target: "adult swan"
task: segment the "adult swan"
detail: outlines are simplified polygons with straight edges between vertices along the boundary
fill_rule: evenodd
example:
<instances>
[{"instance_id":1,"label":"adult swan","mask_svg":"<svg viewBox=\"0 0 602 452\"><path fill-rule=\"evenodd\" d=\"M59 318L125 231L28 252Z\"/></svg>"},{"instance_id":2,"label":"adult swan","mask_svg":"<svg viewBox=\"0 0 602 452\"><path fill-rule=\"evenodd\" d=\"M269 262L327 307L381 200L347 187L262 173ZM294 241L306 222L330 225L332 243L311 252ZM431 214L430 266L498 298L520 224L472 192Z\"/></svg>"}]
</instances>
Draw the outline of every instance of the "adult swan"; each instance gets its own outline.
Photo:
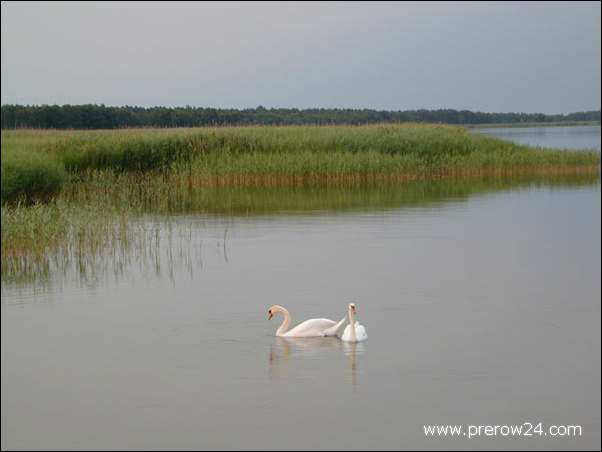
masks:
<instances>
[{"instance_id":1,"label":"adult swan","mask_svg":"<svg viewBox=\"0 0 602 452\"><path fill-rule=\"evenodd\" d=\"M345 328L342 335L340 337L341 340L345 342L360 342L364 341L368 338L365 327L355 320L356 312L356 305L352 303L348 305L348 316L349 324Z\"/></svg>"},{"instance_id":2,"label":"adult swan","mask_svg":"<svg viewBox=\"0 0 602 452\"><path fill-rule=\"evenodd\" d=\"M279 305L273 305L268 312L268 320L271 320L273 316L279 313L283 314L284 318L282 323L276 332L276 336L283 337L322 337L327 336L330 331L337 330L345 319L338 323L328 319L311 319L303 322L291 329L289 329L291 324L291 315L287 309Z\"/></svg>"}]
</instances>

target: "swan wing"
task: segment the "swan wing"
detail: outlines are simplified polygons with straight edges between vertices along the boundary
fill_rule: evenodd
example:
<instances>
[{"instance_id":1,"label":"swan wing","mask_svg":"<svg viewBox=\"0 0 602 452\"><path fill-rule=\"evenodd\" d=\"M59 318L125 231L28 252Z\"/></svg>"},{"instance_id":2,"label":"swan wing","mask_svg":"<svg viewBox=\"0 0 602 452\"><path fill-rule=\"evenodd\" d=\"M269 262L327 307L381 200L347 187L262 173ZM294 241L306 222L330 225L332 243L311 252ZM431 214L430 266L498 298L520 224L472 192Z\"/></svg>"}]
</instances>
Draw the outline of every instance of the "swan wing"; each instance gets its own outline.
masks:
<instances>
[{"instance_id":1,"label":"swan wing","mask_svg":"<svg viewBox=\"0 0 602 452\"><path fill-rule=\"evenodd\" d=\"M344 316L340 321L331 327L324 330L324 336L336 336L340 337L343 332L345 321L347 320L347 316Z\"/></svg>"},{"instance_id":2,"label":"swan wing","mask_svg":"<svg viewBox=\"0 0 602 452\"><path fill-rule=\"evenodd\" d=\"M293 328L284 334L283 336L288 337L323 337L325 330L331 328L338 323L328 319L311 319L303 322Z\"/></svg>"}]
</instances>

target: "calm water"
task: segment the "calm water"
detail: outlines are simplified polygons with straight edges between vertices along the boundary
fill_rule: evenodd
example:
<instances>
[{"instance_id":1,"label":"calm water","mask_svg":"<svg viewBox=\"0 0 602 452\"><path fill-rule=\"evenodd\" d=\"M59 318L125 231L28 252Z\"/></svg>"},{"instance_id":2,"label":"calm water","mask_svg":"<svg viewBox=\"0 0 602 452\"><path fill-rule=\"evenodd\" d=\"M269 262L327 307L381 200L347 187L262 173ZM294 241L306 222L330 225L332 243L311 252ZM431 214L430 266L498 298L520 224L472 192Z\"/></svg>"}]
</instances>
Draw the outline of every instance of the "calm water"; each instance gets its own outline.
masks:
<instances>
[{"instance_id":1,"label":"calm water","mask_svg":"<svg viewBox=\"0 0 602 452\"><path fill-rule=\"evenodd\" d=\"M481 133L498 137L504 139L527 145L554 148L601 150L601 126L572 126L566 127L562 127L536 127L484 128L476 128L471 130L477 133Z\"/></svg>"},{"instance_id":2,"label":"calm water","mask_svg":"<svg viewBox=\"0 0 602 452\"><path fill-rule=\"evenodd\" d=\"M254 199L254 214L229 216L189 214L168 218L149 217L140 221L158 237L136 248L103 259L83 273L67 265L47 283L2 283L2 449L163 449L245 448L250 449L405 449L418 448L591 449L600 447L601 197L599 177L580 180L518 180L462 184L436 183L375 190L287 193L280 214L273 211L274 197ZM357 302L359 319L368 329L369 341L353 346L331 339L284 340L273 337L280 319L266 320L268 306L278 303L290 309L294 322L313 317L341 318L349 301ZM524 438L434 439L423 436L424 424L520 424L524 422L582 425L582 438Z\"/></svg>"}]
</instances>

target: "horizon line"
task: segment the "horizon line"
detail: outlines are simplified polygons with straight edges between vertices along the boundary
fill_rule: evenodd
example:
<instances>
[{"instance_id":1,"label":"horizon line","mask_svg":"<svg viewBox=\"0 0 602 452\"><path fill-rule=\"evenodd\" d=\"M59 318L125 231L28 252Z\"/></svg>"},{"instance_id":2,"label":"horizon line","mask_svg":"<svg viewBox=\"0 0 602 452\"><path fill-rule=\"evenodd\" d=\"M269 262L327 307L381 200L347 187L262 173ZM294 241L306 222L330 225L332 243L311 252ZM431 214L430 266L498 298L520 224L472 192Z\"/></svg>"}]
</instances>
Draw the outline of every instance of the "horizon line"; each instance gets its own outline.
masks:
<instances>
[{"instance_id":1,"label":"horizon line","mask_svg":"<svg viewBox=\"0 0 602 452\"><path fill-rule=\"evenodd\" d=\"M73 107L92 106L108 108L131 108L152 109L156 108L177 109L202 109L225 110L236 110L240 111L249 110L296 110L300 111L321 110L367 111L386 112L441 111L450 111L480 113L491 114L520 114L535 115L539 114L547 116L562 115L567 115L579 113L602 112L601 108L593 109L572 111L559 113L530 112L520 111L492 111L461 109L448 107L430 108L390 109L385 109L362 107L302 107L267 107L261 104L254 107L222 107L208 106L180 105L173 106L159 105L146 106L129 104L117 105L109 105L102 103L86 103L70 104L46 103L34 104L2 103L0 107L31 107L35 108L44 107Z\"/></svg>"}]
</instances>

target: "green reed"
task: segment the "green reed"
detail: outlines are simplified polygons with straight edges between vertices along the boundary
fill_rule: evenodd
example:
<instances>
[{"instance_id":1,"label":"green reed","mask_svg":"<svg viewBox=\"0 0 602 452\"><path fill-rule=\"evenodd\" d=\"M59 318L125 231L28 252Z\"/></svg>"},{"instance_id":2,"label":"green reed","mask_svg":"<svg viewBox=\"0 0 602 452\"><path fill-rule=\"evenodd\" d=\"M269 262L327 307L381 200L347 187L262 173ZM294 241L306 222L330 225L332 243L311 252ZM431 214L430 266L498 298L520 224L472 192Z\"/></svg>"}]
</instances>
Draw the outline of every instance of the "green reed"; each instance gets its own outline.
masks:
<instances>
[{"instance_id":1,"label":"green reed","mask_svg":"<svg viewBox=\"0 0 602 452\"><path fill-rule=\"evenodd\" d=\"M191 229L183 232L177 214L199 213L231 217L266 215L318 215L323 212L374 211L433 205L463 201L472 196L495 191L537 186L554 187L587 186L600 183L599 173L568 175L499 174L482 176L409 181L401 184L394 182L363 186L297 187L270 188L258 187L207 188L193 191L184 186L175 188L171 180L154 175L121 174L93 171L88 177L92 182L86 184L90 191L81 191L76 183L70 183L55 201L30 205L6 205L2 207L2 282L14 284L50 281L61 275L75 274L78 280L89 283L108 273L122 274L134 265L141 265L146 271L171 273L174 265L181 264L192 268L191 258L202 239L195 223L183 222Z\"/></svg>"},{"instance_id":2,"label":"green reed","mask_svg":"<svg viewBox=\"0 0 602 452\"><path fill-rule=\"evenodd\" d=\"M155 178L168 175L175 181L186 177L192 185L255 185L258 177L277 177L280 185L299 185L299 178L305 178L320 186L320 180L370 174L424 174L436 171L579 166L599 164L601 154L593 152L549 150L533 148L478 134L471 134L465 128L442 125L403 124L399 125L274 127L269 126L189 129L140 129L116 131L2 131L2 203L21 199L51 199L63 186L67 177L83 185L87 183L86 175L95 170L107 170L143 174L153 172Z\"/></svg>"},{"instance_id":3,"label":"green reed","mask_svg":"<svg viewBox=\"0 0 602 452\"><path fill-rule=\"evenodd\" d=\"M67 178L67 173L61 164L49 155L38 152L24 153L8 150L1 153L1 203L20 201L26 203L38 201L47 201L59 193Z\"/></svg>"},{"instance_id":4,"label":"green reed","mask_svg":"<svg viewBox=\"0 0 602 452\"><path fill-rule=\"evenodd\" d=\"M312 209L331 204L341 208L357 188L357 205L368 202L364 193L369 190L380 203L387 192L394 193L390 205L402 205L415 186L425 193L429 186L442 187L432 180L444 178L457 190L463 190L462 176L470 176L472 180L507 181L522 177L549 180L561 176L599 180L600 154L595 152L552 150L527 147L479 134L471 134L465 128L441 125L404 125L271 127L267 126L189 129L143 129L103 131L2 131L2 275L26 274L28 268L57 268L57 262L48 262L49 256L72 256L76 249L81 256L80 262L104 249L107 240L118 248L144 234L130 227L140 215L185 212L248 214L256 212L276 212L282 205L294 210ZM476 191L471 182L470 194Z\"/></svg>"}]
</instances>

